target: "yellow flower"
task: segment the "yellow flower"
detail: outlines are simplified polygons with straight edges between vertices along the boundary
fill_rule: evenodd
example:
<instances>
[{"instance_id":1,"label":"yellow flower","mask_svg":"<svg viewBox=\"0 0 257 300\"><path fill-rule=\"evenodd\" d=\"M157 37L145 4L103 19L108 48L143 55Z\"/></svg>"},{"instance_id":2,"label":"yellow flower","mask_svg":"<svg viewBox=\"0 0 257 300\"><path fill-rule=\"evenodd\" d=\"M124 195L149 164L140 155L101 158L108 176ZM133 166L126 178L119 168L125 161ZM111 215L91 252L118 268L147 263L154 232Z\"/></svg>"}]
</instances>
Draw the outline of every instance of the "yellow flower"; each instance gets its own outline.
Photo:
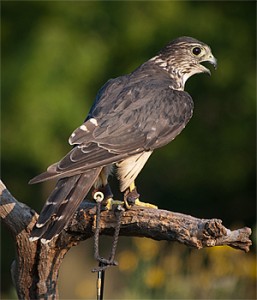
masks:
<instances>
[{"instance_id":1,"label":"yellow flower","mask_svg":"<svg viewBox=\"0 0 257 300\"><path fill-rule=\"evenodd\" d=\"M156 257L159 252L160 248L160 241L155 241L151 239L147 238L134 238L133 241L137 248L139 253L140 259L147 260L151 260L155 257Z\"/></svg>"},{"instance_id":2,"label":"yellow flower","mask_svg":"<svg viewBox=\"0 0 257 300\"><path fill-rule=\"evenodd\" d=\"M154 267L149 268L144 277L145 284L150 288L159 288L164 285L165 281L165 274L162 268L161 268L157 266L152 266Z\"/></svg>"},{"instance_id":3,"label":"yellow flower","mask_svg":"<svg viewBox=\"0 0 257 300\"><path fill-rule=\"evenodd\" d=\"M123 250L119 255L119 260L118 258L119 263L119 267L120 271L125 272L131 273L132 272L137 268L138 263L138 259L137 255L133 252L129 250Z\"/></svg>"}]
</instances>

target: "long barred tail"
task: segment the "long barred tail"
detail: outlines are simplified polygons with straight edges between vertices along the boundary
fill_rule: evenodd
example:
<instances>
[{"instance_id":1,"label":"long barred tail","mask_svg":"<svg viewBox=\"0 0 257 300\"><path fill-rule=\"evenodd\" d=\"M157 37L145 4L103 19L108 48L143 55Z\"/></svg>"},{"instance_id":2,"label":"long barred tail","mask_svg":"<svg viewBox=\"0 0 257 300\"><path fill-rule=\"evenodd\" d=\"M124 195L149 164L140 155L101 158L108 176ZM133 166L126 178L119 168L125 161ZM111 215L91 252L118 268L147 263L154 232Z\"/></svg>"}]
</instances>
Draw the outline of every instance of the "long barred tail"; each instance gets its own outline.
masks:
<instances>
[{"instance_id":1,"label":"long barred tail","mask_svg":"<svg viewBox=\"0 0 257 300\"><path fill-rule=\"evenodd\" d=\"M86 196L92 186L98 177L100 172L102 168L94 168L96 169L91 169L81 174L63 178L58 181L55 188L50 195L45 204L41 212L38 220L32 231L30 240L33 241L42 238L41 241L45 243L49 242L53 237L59 234L74 214L80 204Z\"/></svg>"}]
</instances>

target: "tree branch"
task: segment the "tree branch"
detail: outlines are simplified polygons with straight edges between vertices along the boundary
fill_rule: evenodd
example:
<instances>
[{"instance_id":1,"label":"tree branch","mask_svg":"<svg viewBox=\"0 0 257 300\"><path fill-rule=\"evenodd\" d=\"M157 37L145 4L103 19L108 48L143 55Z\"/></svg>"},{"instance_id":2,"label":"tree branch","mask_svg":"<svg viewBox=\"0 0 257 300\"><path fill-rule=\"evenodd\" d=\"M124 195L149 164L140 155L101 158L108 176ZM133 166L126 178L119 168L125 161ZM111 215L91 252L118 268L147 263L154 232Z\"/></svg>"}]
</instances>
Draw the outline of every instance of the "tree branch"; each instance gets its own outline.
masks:
<instances>
[{"instance_id":1,"label":"tree branch","mask_svg":"<svg viewBox=\"0 0 257 300\"><path fill-rule=\"evenodd\" d=\"M251 234L251 229L246 227L231 231L222 225L222 220L216 219L200 219L184 214L171 212L166 210L145 208L135 206L124 212L122 217L120 235L125 236L147 237L156 240L176 241L191 247L199 249L206 247L221 246L225 245L248 252L251 244L249 237ZM94 226L95 207L91 208L92 203L88 202L84 202L81 208L73 219L67 231L72 235L76 236L77 240L81 240L93 236ZM101 234L109 235L113 235L116 224L116 220L115 213L108 211L101 212ZM87 232L86 237L84 232Z\"/></svg>"},{"instance_id":2,"label":"tree branch","mask_svg":"<svg viewBox=\"0 0 257 300\"><path fill-rule=\"evenodd\" d=\"M16 200L9 192L0 180L0 215L3 222L11 232L16 242L16 259L12 266L12 276L18 295L19 299L36 299L40 298L49 299L54 299L58 298L56 288L59 268L64 257L68 250L79 242L92 237L95 229L95 215L96 207L94 202L84 201L70 223L57 239L52 240L49 244L43 244L39 241L31 242L29 240L30 233L38 217L37 213L26 205ZM248 252L249 248L252 243L249 237L251 234L251 229L246 227L236 230L231 231L222 225L222 221L218 219L200 219L187 215L159 209L154 209L138 207L135 206L124 212L122 217L120 235L129 236L147 237L157 240L177 241L191 247L199 249L206 247L219 246L225 245ZM115 215L115 211L103 211L101 214L101 234L109 235L113 235L117 220Z\"/></svg>"}]
</instances>

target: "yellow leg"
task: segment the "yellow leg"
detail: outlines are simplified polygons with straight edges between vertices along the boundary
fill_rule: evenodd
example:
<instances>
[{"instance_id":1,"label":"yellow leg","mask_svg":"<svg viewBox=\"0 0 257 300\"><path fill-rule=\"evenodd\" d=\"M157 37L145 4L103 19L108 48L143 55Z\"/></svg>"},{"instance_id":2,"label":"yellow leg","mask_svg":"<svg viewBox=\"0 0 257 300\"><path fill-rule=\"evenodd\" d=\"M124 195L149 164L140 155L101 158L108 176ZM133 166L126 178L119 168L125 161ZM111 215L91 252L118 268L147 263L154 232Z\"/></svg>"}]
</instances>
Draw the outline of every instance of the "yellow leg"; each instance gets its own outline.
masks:
<instances>
[{"instance_id":1,"label":"yellow leg","mask_svg":"<svg viewBox=\"0 0 257 300\"><path fill-rule=\"evenodd\" d=\"M159 208L155 205L148 203L142 202L138 199L140 198L136 198L134 204L138 206L157 209ZM133 182L130 186L128 190L127 194L130 193L136 189L135 182ZM126 194L124 198L125 205L127 209L131 208L131 205L127 203Z\"/></svg>"},{"instance_id":2,"label":"yellow leg","mask_svg":"<svg viewBox=\"0 0 257 300\"><path fill-rule=\"evenodd\" d=\"M134 190L136 188L135 183L134 181L133 181L129 188L130 192Z\"/></svg>"},{"instance_id":3,"label":"yellow leg","mask_svg":"<svg viewBox=\"0 0 257 300\"><path fill-rule=\"evenodd\" d=\"M110 198L106 200L106 205L105 207L109 210L111 210L113 205L119 205L123 206L124 204L124 202L123 201L115 200L111 198Z\"/></svg>"}]
</instances>

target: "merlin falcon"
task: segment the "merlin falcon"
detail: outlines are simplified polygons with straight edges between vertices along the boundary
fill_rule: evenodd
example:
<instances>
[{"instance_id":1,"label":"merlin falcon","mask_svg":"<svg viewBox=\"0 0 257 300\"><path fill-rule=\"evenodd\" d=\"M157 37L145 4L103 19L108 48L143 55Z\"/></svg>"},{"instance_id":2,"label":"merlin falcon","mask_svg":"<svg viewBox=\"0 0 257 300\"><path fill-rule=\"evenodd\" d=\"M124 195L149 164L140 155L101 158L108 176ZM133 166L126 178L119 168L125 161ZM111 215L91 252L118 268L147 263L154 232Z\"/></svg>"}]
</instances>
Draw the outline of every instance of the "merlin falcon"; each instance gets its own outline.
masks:
<instances>
[{"instance_id":1,"label":"merlin falcon","mask_svg":"<svg viewBox=\"0 0 257 300\"><path fill-rule=\"evenodd\" d=\"M42 238L42 241L47 242L59 234L73 216L80 204L92 188L94 192L101 191L104 195L106 201L112 200L113 195L108 184L108 178L114 167L120 184L120 191L124 193L124 200L127 205L140 203L136 189L135 180L154 150L171 142L184 128L192 116L193 110L193 101L190 95L183 89L188 78L197 73L211 73L202 63L209 62L216 68L217 62L208 45L191 37L180 37L167 44L158 54L141 65L131 73L117 78L108 80L99 91L84 123L71 134L68 142L74 147L64 158L48 167L47 171L33 178L29 183L37 183L52 179L58 179L57 184L47 200L31 233L31 240Z\"/></svg>"}]
</instances>

